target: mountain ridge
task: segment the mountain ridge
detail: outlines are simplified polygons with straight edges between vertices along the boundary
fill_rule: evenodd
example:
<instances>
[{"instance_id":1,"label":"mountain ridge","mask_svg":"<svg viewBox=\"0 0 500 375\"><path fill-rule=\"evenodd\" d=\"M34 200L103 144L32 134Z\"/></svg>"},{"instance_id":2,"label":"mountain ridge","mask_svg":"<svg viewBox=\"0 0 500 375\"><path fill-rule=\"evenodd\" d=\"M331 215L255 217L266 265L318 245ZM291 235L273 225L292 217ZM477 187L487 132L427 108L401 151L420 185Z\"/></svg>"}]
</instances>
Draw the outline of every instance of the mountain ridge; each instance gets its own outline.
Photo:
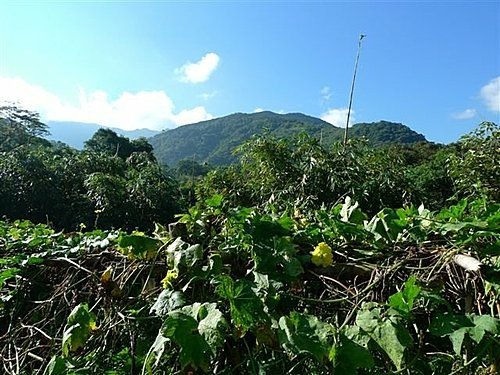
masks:
<instances>
[{"instance_id":1,"label":"mountain ridge","mask_svg":"<svg viewBox=\"0 0 500 375\"><path fill-rule=\"evenodd\" d=\"M266 133L277 138L290 138L304 132L314 137L321 138L324 144L332 143L343 139L344 128L336 127L318 118L300 113L279 114L268 111L254 113L236 113L218 118L181 126L166 130L148 139L153 146L155 155L160 163L173 166L179 161L185 159L193 159L199 162L206 162L216 165L227 165L236 159L232 153L234 148L249 140L252 136ZM353 138L366 137L369 143L376 146L387 144L400 143L404 144L420 142L427 142L425 137L403 124L383 120L378 122L353 124L349 129L349 136Z\"/></svg>"},{"instance_id":2,"label":"mountain ridge","mask_svg":"<svg viewBox=\"0 0 500 375\"><path fill-rule=\"evenodd\" d=\"M77 149L82 149L86 140L90 139L97 130L101 128L110 129L116 133L131 139L136 139L142 137L150 138L160 132L144 128L129 131L117 128L92 123L88 123L69 121L49 121L47 124L50 134L46 138L53 141L59 141L65 143L70 146Z\"/></svg>"}]
</instances>

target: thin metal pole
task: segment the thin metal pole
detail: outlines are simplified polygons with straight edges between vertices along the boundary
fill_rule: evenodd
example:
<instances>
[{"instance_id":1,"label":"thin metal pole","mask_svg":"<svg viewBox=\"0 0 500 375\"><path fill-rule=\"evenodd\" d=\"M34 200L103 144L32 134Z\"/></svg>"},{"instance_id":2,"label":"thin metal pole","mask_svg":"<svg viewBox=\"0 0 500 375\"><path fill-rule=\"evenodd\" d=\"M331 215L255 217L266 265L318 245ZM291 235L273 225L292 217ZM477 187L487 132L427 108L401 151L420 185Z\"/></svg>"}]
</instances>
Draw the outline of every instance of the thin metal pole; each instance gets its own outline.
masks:
<instances>
[{"instance_id":1,"label":"thin metal pole","mask_svg":"<svg viewBox=\"0 0 500 375\"><path fill-rule=\"evenodd\" d=\"M357 72L358 65L360 54L361 49L361 45L362 39L367 36L363 34L360 34L358 44L358 48L353 77L352 84L350 92L350 96L348 110L347 119L345 128L344 139L344 147L346 146L348 137L348 130L351 111L353 96L354 89Z\"/></svg>"}]
</instances>

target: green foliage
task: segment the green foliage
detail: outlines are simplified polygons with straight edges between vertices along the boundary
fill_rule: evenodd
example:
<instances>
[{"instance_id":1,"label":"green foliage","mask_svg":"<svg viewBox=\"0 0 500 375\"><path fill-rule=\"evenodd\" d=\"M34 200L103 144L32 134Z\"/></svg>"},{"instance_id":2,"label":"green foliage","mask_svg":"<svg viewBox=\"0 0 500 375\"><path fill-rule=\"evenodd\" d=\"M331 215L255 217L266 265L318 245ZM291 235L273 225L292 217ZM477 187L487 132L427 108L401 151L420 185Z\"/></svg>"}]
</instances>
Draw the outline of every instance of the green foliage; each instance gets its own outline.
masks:
<instances>
[{"instance_id":1,"label":"green foliage","mask_svg":"<svg viewBox=\"0 0 500 375\"><path fill-rule=\"evenodd\" d=\"M146 236L142 233L133 233L130 235L122 234L118 239L118 250L131 259L135 259L152 260L157 256L158 252L158 247L160 246L161 242L157 239Z\"/></svg>"},{"instance_id":2,"label":"green foliage","mask_svg":"<svg viewBox=\"0 0 500 375\"><path fill-rule=\"evenodd\" d=\"M278 323L279 327L278 332L281 344L290 351L294 353L307 353L311 355L320 362L324 362L328 359L335 335L335 328L331 325L320 321L317 317L301 314L296 312L292 312L289 317L285 316L281 317Z\"/></svg>"},{"instance_id":3,"label":"green foliage","mask_svg":"<svg viewBox=\"0 0 500 375\"><path fill-rule=\"evenodd\" d=\"M392 295L389 299L389 305L405 317L408 318L412 310L415 299L420 293L420 288L416 284L416 279L413 275L405 282L403 290Z\"/></svg>"},{"instance_id":4,"label":"green foliage","mask_svg":"<svg viewBox=\"0 0 500 375\"><path fill-rule=\"evenodd\" d=\"M94 152L107 154L117 156L123 159L126 159L134 153L139 153L144 152L151 155L153 148L148 142L146 138L141 138L131 141L127 138L116 134L112 129L102 128L96 131L92 138L85 142L85 149Z\"/></svg>"},{"instance_id":5,"label":"green foliage","mask_svg":"<svg viewBox=\"0 0 500 375\"><path fill-rule=\"evenodd\" d=\"M459 144L459 152L455 155L451 155L449 164L450 174L458 189L461 196L468 196L474 198L485 197L497 202L500 198L500 167L498 161L500 157L500 129L498 125L492 122L482 122L474 132L462 138Z\"/></svg>"},{"instance_id":6,"label":"green foliage","mask_svg":"<svg viewBox=\"0 0 500 375\"><path fill-rule=\"evenodd\" d=\"M0 241L3 250L0 274L6 276L2 287L3 319L22 319L25 327L40 325L48 336L62 339L62 346L40 345L34 353L47 359L46 363L33 362L30 369L43 368L47 374L83 371L125 374L142 368L144 373L160 374L166 367L175 372L231 372L254 373L262 368L274 373L389 373L395 371L423 374L448 373L453 370L450 358L466 371L475 367L496 366L499 353L496 345L500 337L498 318L494 308L488 314L488 304L498 302L498 294L492 301L480 296L476 302L481 307L469 313L462 312L468 298L467 289L453 291L456 300L450 299L447 288L438 286L460 283L460 276L433 271L438 268L451 267L450 259L457 251L467 250L490 268L483 278L493 284L495 272L500 272L497 254L487 249L498 241L499 206L464 201L434 214L423 208L385 209L370 219L350 198L330 209L289 213L264 213L262 209L228 207L224 196L214 196L182 217L189 235L184 238L171 238L158 228L156 235L146 236L143 233L103 232L75 233L67 236L31 222L0 223ZM69 285L82 285L82 280L91 284L80 292L73 292L78 300L84 300L72 311L55 314L56 318L49 326L46 314L20 318L31 302L23 297L29 288L43 284L40 277L52 269L50 278L57 277L57 262L64 262L63 274L73 275ZM319 268L313 264L310 252L321 242L329 243L333 259L331 266ZM30 289L34 300L52 300L50 306L67 306L57 293L47 296L47 287ZM116 257L112 267L121 267L121 271L111 272L94 261L97 253L103 260ZM161 291L161 280L170 269L179 274ZM477 278L478 295L487 296L487 291ZM47 338L41 334L36 342L46 343ZM56 316L69 316L65 323ZM204 239L199 244L188 239ZM94 297L87 290L99 291ZM50 355L40 348L50 348Z\"/></svg>"},{"instance_id":7,"label":"green foliage","mask_svg":"<svg viewBox=\"0 0 500 375\"><path fill-rule=\"evenodd\" d=\"M167 220L175 208L176 184L147 152L133 152L125 157L110 152L76 151L68 148L24 145L2 153L0 164L0 210L11 217L36 217L38 221L53 220L80 230L66 233L25 220L0 221L0 353L7 369L16 369L17 373L74 374L119 374L214 373L407 374L493 373L499 369L500 209L491 190L459 191L453 204L433 212L421 199L439 207L447 198L448 182L438 179L447 158L462 157L459 151L424 145L374 150L359 142L325 147L319 140L303 135L292 142L261 137L242 147L242 164L209 173L196 188L198 203L182 214L173 226L154 224L154 232L140 232L136 228L153 229L153 220ZM483 166L494 172L489 142ZM120 226L128 231L98 229L83 233L84 228Z\"/></svg>"},{"instance_id":8,"label":"green foliage","mask_svg":"<svg viewBox=\"0 0 500 375\"><path fill-rule=\"evenodd\" d=\"M94 314L90 312L87 304L81 304L76 306L68 317L66 326L63 334L62 345L62 354L66 357L70 355L70 352L75 352L83 348L91 333L97 329L96 322L96 318Z\"/></svg>"},{"instance_id":9,"label":"green foliage","mask_svg":"<svg viewBox=\"0 0 500 375\"><path fill-rule=\"evenodd\" d=\"M36 146L32 144L23 144L9 151L0 152L0 215L4 215L12 219L30 219L35 222L50 222L58 228L73 230L82 223L88 227L96 226L101 228L120 227L130 229L152 229L154 221L170 221L180 205L177 183L159 167L149 152L135 152L126 159L104 153L80 152L66 147Z\"/></svg>"},{"instance_id":10,"label":"green foliage","mask_svg":"<svg viewBox=\"0 0 500 375\"><path fill-rule=\"evenodd\" d=\"M196 188L200 201L214 194L223 194L231 205L243 205L249 202L253 205L265 206L271 204L281 208L288 206L309 208L333 205L347 195L358 201L361 206L371 212L378 210L382 205L399 206L404 202L407 188L401 163L396 155L391 155L378 151L368 149L359 143L350 143L346 149L339 143L330 148L323 147L317 139L303 135L291 142L266 138L258 138L242 146L239 151L242 155L241 167L213 172Z\"/></svg>"},{"instance_id":11,"label":"green foliage","mask_svg":"<svg viewBox=\"0 0 500 375\"><path fill-rule=\"evenodd\" d=\"M48 144L48 142L40 139L39 137L48 134L47 126L41 122L38 114L34 112L21 108L14 104L8 104L0 106L0 152L10 151L22 145L37 144Z\"/></svg>"}]
</instances>

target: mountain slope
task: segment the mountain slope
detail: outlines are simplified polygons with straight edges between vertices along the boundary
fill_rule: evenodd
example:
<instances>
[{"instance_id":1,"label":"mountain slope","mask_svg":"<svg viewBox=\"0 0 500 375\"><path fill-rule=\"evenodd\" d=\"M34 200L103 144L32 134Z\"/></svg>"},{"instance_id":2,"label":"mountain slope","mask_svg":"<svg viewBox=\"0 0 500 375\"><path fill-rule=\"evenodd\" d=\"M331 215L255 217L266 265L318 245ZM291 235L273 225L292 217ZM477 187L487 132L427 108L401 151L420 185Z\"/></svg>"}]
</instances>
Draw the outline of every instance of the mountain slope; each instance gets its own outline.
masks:
<instances>
[{"instance_id":1,"label":"mountain slope","mask_svg":"<svg viewBox=\"0 0 500 375\"><path fill-rule=\"evenodd\" d=\"M50 134L46 139L64 142L68 145L77 149L82 149L85 141L91 138L92 136L98 129L107 127L101 125L89 123L71 122L51 121L47 123ZM159 132L147 129L141 129L130 131L123 130L118 128L109 128L118 134L131 139L136 139L142 137L151 137L159 133Z\"/></svg>"},{"instance_id":2,"label":"mountain slope","mask_svg":"<svg viewBox=\"0 0 500 375\"><path fill-rule=\"evenodd\" d=\"M235 158L232 154L233 149L248 140L254 135L266 133L278 138L289 138L303 132L322 139L323 145L343 139L344 129L335 127L320 119L299 113L285 114L278 114L271 112L261 112L251 114L238 113L223 117L194 124L181 126L177 128L164 131L148 139L154 148L155 155L160 163L172 166L182 159L191 159L216 165L230 164ZM367 137L370 143L377 145L389 143L410 143L426 141L424 136L415 132L404 125L383 121L370 124L356 124L349 129L349 137Z\"/></svg>"}]
</instances>

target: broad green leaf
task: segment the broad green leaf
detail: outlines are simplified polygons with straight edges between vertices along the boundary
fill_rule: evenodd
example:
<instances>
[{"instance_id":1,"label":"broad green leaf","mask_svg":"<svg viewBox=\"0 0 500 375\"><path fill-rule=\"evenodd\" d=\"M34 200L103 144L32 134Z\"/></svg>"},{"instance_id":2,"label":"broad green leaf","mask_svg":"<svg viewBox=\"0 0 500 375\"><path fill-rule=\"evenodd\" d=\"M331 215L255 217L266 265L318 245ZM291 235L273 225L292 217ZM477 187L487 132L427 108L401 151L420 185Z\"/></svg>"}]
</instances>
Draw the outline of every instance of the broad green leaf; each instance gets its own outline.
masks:
<instances>
[{"instance_id":1,"label":"broad green leaf","mask_svg":"<svg viewBox=\"0 0 500 375\"><path fill-rule=\"evenodd\" d=\"M133 234L129 235L121 235L118 241L119 249L123 254L128 256L133 259L139 259L150 260L154 259L157 255L159 246L161 246L161 242L157 239L140 234Z\"/></svg>"},{"instance_id":2,"label":"broad green leaf","mask_svg":"<svg viewBox=\"0 0 500 375\"><path fill-rule=\"evenodd\" d=\"M196 319L191 316L179 311L174 311L169 313L163 324L162 330L162 334L166 337L173 339L180 347L180 364L183 369L189 366L202 369L203 371L207 372L209 368L211 350L204 338L198 333L198 323Z\"/></svg>"},{"instance_id":3,"label":"broad green leaf","mask_svg":"<svg viewBox=\"0 0 500 375\"><path fill-rule=\"evenodd\" d=\"M471 338L478 344L483 338L486 332L488 332L494 335L496 334L500 334L500 319L495 318L489 315L477 315L473 314L472 319L475 327L469 329L469 333Z\"/></svg>"},{"instance_id":4,"label":"broad green leaf","mask_svg":"<svg viewBox=\"0 0 500 375\"><path fill-rule=\"evenodd\" d=\"M344 334L340 334L340 344L336 349L334 362L335 374L348 375L356 374L358 368L372 368L374 364L373 358L366 345L362 345L350 338Z\"/></svg>"},{"instance_id":5,"label":"broad green leaf","mask_svg":"<svg viewBox=\"0 0 500 375\"><path fill-rule=\"evenodd\" d=\"M5 282L5 281L14 277L19 273L20 269L16 268L9 268L0 272L0 290L2 289Z\"/></svg>"},{"instance_id":6,"label":"broad green leaf","mask_svg":"<svg viewBox=\"0 0 500 375\"><path fill-rule=\"evenodd\" d=\"M67 357L70 352L74 352L83 347L93 331L97 329L96 324L96 318L94 314L88 310L88 304L80 304L74 308L68 317L66 327L63 334L62 349L63 355Z\"/></svg>"},{"instance_id":7,"label":"broad green leaf","mask_svg":"<svg viewBox=\"0 0 500 375\"><path fill-rule=\"evenodd\" d=\"M460 355L465 337L467 335L474 341L479 344L486 333L496 334L500 332L500 320L488 315L458 315L448 313L439 315L432 320L429 329L432 334L438 336L448 336L452 343L454 352L458 355Z\"/></svg>"},{"instance_id":8,"label":"broad green leaf","mask_svg":"<svg viewBox=\"0 0 500 375\"><path fill-rule=\"evenodd\" d=\"M65 359L61 357L57 356L53 356L47 365L47 366L44 371L43 375L66 375L67 373L67 363Z\"/></svg>"},{"instance_id":9,"label":"broad green leaf","mask_svg":"<svg viewBox=\"0 0 500 375\"><path fill-rule=\"evenodd\" d=\"M298 276L304 272L302 265L298 259L294 257L290 258L286 257L285 258L283 262L285 269L285 273L289 276L293 278L297 277Z\"/></svg>"},{"instance_id":10,"label":"broad green leaf","mask_svg":"<svg viewBox=\"0 0 500 375\"><path fill-rule=\"evenodd\" d=\"M387 319L373 331L370 335L378 345L382 348L392 361L399 371L404 365L404 356L406 348L411 347L413 342L412 338L406 329L399 324L396 324Z\"/></svg>"},{"instance_id":11,"label":"broad green leaf","mask_svg":"<svg viewBox=\"0 0 500 375\"><path fill-rule=\"evenodd\" d=\"M185 301L184 297L182 293L178 291L168 290L163 290L158 297L156 301L152 307L151 306L150 312L158 316L163 317L167 315L168 313L185 305Z\"/></svg>"},{"instance_id":12,"label":"broad green leaf","mask_svg":"<svg viewBox=\"0 0 500 375\"><path fill-rule=\"evenodd\" d=\"M319 362L327 359L332 345L333 337L335 330L332 325L322 322L318 318L314 316L292 312L289 317L282 316L279 321L279 329L278 333L281 344L287 349L295 353L308 353L315 357Z\"/></svg>"},{"instance_id":13,"label":"broad green leaf","mask_svg":"<svg viewBox=\"0 0 500 375\"><path fill-rule=\"evenodd\" d=\"M347 196L340 212L341 220L344 222L349 222L355 224L362 224L364 220L368 217L358 208L359 204L358 202L352 203L351 197Z\"/></svg>"},{"instance_id":14,"label":"broad green leaf","mask_svg":"<svg viewBox=\"0 0 500 375\"><path fill-rule=\"evenodd\" d=\"M462 345L466 331L464 328L473 327L474 325L472 321L465 315L457 315L450 313L444 313L435 317L431 322L429 326L429 330L431 334L442 337L445 336L449 336L456 354L460 356Z\"/></svg>"},{"instance_id":15,"label":"broad green leaf","mask_svg":"<svg viewBox=\"0 0 500 375\"><path fill-rule=\"evenodd\" d=\"M394 294L389 297L389 305L396 310L402 314L403 316L408 317L413 307L414 300L418 296L420 292L420 288L416 284L416 277L412 275L404 284L403 290Z\"/></svg>"},{"instance_id":16,"label":"broad green leaf","mask_svg":"<svg viewBox=\"0 0 500 375\"><path fill-rule=\"evenodd\" d=\"M375 305L372 303L365 303L362 308L358 313L356 319L356 324L373 339L382 350L387 354L398 370L402 369L404 362L404 356L406 348L411 347L413 341L408 331L400 324L384 314L382 308L371 308Z\"/></svg>"},{"instance_id":17,"label":"broad green leaf","mask_svg":"<svg viewBox=\"0 0 500 375\"><path fill-rule=\"evenodd\" d=\"M246 280L242 279L235 282L228 276L221 276L216 280L219 282L216 291L220 296L229 300L230 306L231 318L234 325L238 328L240 336L243 336L248 329L251 329L263 322L268 322L270 318L264 311L264 306L260 298L255 294L252 288L253 284Z\"/></svg>"},{"instance_id":18,"label":"broad green leaf","mask_svg":"<svg viewBox=\"0 0 500 375\"><path fill-rule=\"evenodd\" d=\"M375 328L381 324L382 320L381 316L382 310L379 308L372 308L378 304L373 303L364 303L361 308L358 312L356 318L356 325L366 332L372 332Z\"/></svg>"},{"instance_id":19,"label":"broad green leaf","mask_svg":"<svg viewBox=\"0 0 500 375\"><path fill-rule=\"evenodd\" d=\"M190 268L199 260L203 259L203 250L199 244L191 245L185 242L179 237L175 239L173 243L170 244L166 250L167 255L170 268L175 270L179 270L179 266Z\"/></svg>"},{"instance_id":20,"label":"broad green leaf","mask_svg":"<svg viewBox=\"0 0 500 375\"><path fill-rule=\"evenodd\" d=\"M150 374L153 367L158 366L165 350L166 346L170 339L166 337L162 334L162 329L160 329L156 338L149 350L146 356L146 361L145 359L144 367L148 369ZM151 366L151 363L154 359L154 362Z\"/></svg>"},{"instance_id":21,"label":"broad green leaf","mask_svg":"<svg viewBox=\"0 0 500 375\"><path fill-rule=\"evenodd\" d=\"M372 218L369 222L365 222L364 226L366 230L374 234L376 241L382 241L387 243L391 243L397 240L399 234L404 230L404 226L399 217L397 213L393 210L388 208L384 208Z\"/></svg>"},{"instance_id":22,"label":"broad green leaf","mask_svg":"<svg viewBox=\"0 0 500 375\"><path fill-rule=\"evenodd\" d=\"M213 208L217 208L221 206L223 200L223 196L219 194L215 194L217 195L214 195L210 198L206 199L205 202L208 206Z\"/></svg>"},{"instance_id":23,"label":"broad green leaf","mask_svg":"<svg viewBox=\"0 0 500 375\"><path fill-rule=\"evenodd\" d=\"M225 335L227 327L227 323L221 312L217 309L217 305L214 303L208 303L203 305L198 314L200 320L198 326L198 331L205 339L214 354L216 353L217 348L221 347L225 341Z\"/></svg>"}]
</instances>

